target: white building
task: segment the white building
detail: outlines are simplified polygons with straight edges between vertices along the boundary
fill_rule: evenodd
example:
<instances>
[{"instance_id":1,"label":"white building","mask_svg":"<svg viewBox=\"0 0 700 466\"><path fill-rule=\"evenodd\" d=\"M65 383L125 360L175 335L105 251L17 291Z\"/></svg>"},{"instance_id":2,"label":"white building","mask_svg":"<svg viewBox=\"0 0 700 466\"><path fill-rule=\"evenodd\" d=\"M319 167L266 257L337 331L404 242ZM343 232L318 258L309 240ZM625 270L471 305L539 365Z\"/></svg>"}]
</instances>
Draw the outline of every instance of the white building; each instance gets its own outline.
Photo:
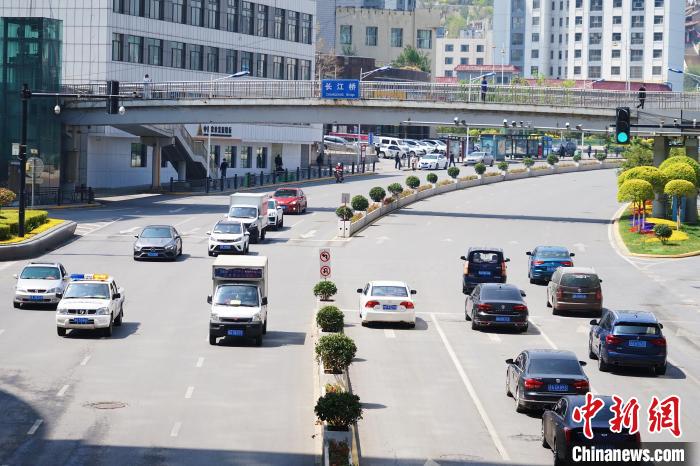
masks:
<instances>
[{"instance_id":1,"label":"white building","mask_svg":"<svg viewBox=\"0 0 700 466\"><path fill-rule=\"evenodd\" d=\"M63 20L62 82L104 82L111 79L126 82L141 82L147 73L153 81L200 81L222 78L240 71L248 71L253 79L311 79L314 72L314 25L316 10L316 0L92 0L83 2L44 0L3 0L0 4L0 17L44 17ZM183 168L165 156L159 168L153 167L151 137L138 131L125 132L115 128L67 128L74 140L67 143L66 182L101 188L150 185L152 176L158 176L162 182L183 176ZM271 160L273 148L284 156L285 167L291 169L308 163L311 145L321 139L321 126L228 125L231 129L229 149L219 147L212 150L211 173L214 177L222 157L250 150L255 154L265 154L267 158L259 167L256 158L251 166L229 159L228 177L236 173L271 171L274 167ZM200 122L193 121L189 128L197 128ZM190 159L187 171L192 172Z\"/></svg>"},{"instance_id":2,"label":"white building","mask_svg":"<svg viewBox=\"0 0 700 466\"><path fill-rule=\"evenodd\" d=\"M628 81L654 83L670 83L674 90L682 89L683 76L669 71L668 67L683 69L684 51L684 21L685 1L672 0L494 0L494 45L504 48L511 64L520 67L526 77L542 76L553 78L584 80Z\"/></svg>"},{"instance_id":3,"label":"white building","mask_svg":"<svg viewBox=\"0 0 700 466\"><path fill-rule=\"evenodd\" d=\"M436 62L435 77L453 77L458 76L454 68L460 65L488 65L499 63L502 57L501 53L492 42L492 29L483 27L480 22L479 26L461 30L458 38L437 38L436 43Z\"/></svg>"}]
</instances>

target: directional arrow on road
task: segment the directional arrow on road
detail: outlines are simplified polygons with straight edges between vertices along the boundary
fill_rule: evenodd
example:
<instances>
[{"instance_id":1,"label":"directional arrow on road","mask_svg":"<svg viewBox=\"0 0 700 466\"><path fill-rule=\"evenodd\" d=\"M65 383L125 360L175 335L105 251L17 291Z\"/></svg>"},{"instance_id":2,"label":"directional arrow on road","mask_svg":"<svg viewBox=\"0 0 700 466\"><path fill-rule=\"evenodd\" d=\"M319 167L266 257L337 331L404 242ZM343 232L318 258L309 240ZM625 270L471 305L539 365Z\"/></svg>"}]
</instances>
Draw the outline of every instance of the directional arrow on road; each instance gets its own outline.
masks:
<instances>
[{"instance_id":1,"label":"directional arrow on road","mask_svg":"<svg viewBox=\"0 0 700 466\"><path fill-rule=\"evenodd\" d=\"M304 239L308 239L313 237L316 235L317 231L318 230L310 230L310 231L304 234L300 235L300 237Z\"/></svg>"}]
</instances>

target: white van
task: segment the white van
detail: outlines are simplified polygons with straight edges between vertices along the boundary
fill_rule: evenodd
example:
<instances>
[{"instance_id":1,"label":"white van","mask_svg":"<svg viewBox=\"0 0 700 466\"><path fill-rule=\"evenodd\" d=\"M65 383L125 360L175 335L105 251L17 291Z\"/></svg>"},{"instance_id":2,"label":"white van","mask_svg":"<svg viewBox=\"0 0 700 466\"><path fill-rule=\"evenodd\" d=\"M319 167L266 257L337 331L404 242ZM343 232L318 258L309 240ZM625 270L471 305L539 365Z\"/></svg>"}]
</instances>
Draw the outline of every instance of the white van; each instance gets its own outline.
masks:
<instances>
[{"instance_id":1,"label":"white van","mask_svg":"<svg viewBox=\"0 0 700 466\"><path fill-rule=\"evenodd\" d=\"M397 146L400 151L400 157L404 157L406 155L410 153L410 148L401 139L393 137L387 137L379 136L377 138L380 149L380 157L385 158L392 158L396 150L390 150L388 146Z\"/></svg>"}]
</instances>

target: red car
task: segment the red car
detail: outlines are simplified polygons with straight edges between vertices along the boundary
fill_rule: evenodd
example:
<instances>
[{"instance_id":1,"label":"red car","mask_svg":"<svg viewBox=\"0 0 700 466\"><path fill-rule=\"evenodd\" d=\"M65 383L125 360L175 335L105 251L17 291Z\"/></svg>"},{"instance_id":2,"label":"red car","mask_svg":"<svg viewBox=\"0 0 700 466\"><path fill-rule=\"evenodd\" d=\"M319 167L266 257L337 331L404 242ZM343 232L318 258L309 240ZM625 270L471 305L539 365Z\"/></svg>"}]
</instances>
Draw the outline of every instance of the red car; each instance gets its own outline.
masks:
<instances>
[{"instance_id":1,"label":"red car","mask_svg":"<svg viewBox=\"0 0 700 466\"><path fill-rule=\"evenodd\" d=\"M278 204L283 210L285 214L292 213L296 213L298 214L305 213L307 209L307 200L303 191L298 188L280 188L274 192L273 197L277 202Z\"/></svg>"}]
</instances>

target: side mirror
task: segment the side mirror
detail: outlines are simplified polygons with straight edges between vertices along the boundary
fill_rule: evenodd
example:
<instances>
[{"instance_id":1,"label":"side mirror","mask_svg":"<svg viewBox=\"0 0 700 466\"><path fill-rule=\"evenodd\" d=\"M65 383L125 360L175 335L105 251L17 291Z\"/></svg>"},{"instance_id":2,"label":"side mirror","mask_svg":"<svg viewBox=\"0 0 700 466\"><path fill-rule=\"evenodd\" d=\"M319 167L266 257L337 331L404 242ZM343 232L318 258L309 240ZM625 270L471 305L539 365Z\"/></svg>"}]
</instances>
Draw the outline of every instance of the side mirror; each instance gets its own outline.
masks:
<instances>
[{"instance_id":1,"label":"side mirror","mask_svg":"<svg viewBox=\"0 0 700 466\"><path fill-rule=\"evenodd\" d=\"M526 255L531 256L532 254L532 252L531 251L527 251L526 254Z\"/></svg>"},{"instance_id":2,"label":"side mirror","mask_svg":"<svg viewBox=\"0 0 700 466\"><path fill-rule=\"evenodd\" d=\"M357 291L355 292L359 293L363 293L363 289L361 288L359 288L355 290Z\"/></svg>"},{"instance_id":3,"label":"side mirror","mask_svg":"<svg viewBox=\"0 0 700 466\"><path fill-rule=\"evenodd\" d=\"M63 295L62 293L56 293L55 296L60 299L64 296Z\"/></svg>"},{"instance_id":4,"label":"side mirror","mask_svg":"<svg viewBox=\"0 0 700 466\"><path fill-rule=\"evenodd\" d=\"M505 258L504 262L510 262L510 258Z\"/></svg>"},{"instance_id":5,"label":"side mirror","mask_svg":"<svg viewBox=\"0 0 700 466\"><path fill-rule=\"evenodd\" d=\"M244 233L245 236L250 236L250 232L246 230Z\"/></svg>"},{"instance_id":6,"label":"side mirror","mask_svg":"<svg viewBox=\"0 0 700 466\"><path fill-rule=\"evenodd\" d=\"M135 238L139 238L139 235L134 235Z\"/></svg>"},{"instance_id":7,"label":"side mirror","mask_svg":"<svg viewBox=\"0 0 700 466\"><path fill-rule=\"evenodd\" d=\"M527 296L525 291L524 290L520 290L520 293L521 297L525 297Z\"/></svg>"},{"instance_id":8,"label":"side mirror","mask_svg":"<svg viewBox=\"0 0 700 466\"><path fill-rule=\"evenodd\" d=\"M601 279L599 279L599 283L602 283L604 281Z\"/></svg>"},{"instance_id":9,"label":"side mirror","mask_svg":"<svg viewBox=\"0 0 700 466\"><path fill-rule=\"evenodd\" d=\"M17 274L13 274L13 278L16 279L18 278L18 275Z\"/></svg>"},{"instance_id":10,"label":"side mirror","mask_svg":"<svg viewBox=\"0 0 700 466\"><path fill-rule=\"evenodd\" d=\"M263 305L267 305L268 303L268 299L267 297L263 297L261 301L262 306Z\"/></svg>"},{"instance_id":11,"label":"side mirror","mask_svg":"<svg viewBox=\"0 0 700 466\"><path fill-rule=\"evenodd\" d=\"M417 290L412 290L410 291L411 295L415 295L417 294Z\"/></svg>"},{"instance_id":12,"label":"side mirror","mask_svg":"<svg viewBox=\"0 0 700 466\"><path fill-rule=\"evenodd\" d=\"M465 261L468 259L464 256L460 256L460 259Z\"/></svg>"},{"instance_id":13,"label":"side mirror","mask_svg":"<svg viewBox=\"0 0 700 466\"><path fill-rule=\"evenodd\" d=\"M207 297L207 302L208 304L212 304L212 297L213 296L209 295Z\"/></svg>"},{"instance_id":14,"label":"side mirror","mask_svg":"<svg viewBox=\"0 0 700 466\"><path fill-rule=\"evenodd\" d=\"M594 319L592 319L589 323L591 324L589 325L595 326L599 325L599 324L598 320Z\"/></svg>"},{"instance_id":15,"label":"side mirror","mask_svg":"<svg viewBox=\"0 0 700 466\"><path fill-rule=\"evenodd\" d=\"M514 364L514 360L511 358L507 359L506 358L505 362L510 365L513 364Z\"/></svg>"},{"instance_id":16,"label":"side mirror","mask_svg":"<svg viewBox=\"0 0 700 466\"><path fill-rule=\"evenodd\" d=\"M587 362L583 361L579 361L579 364L582 366L586 366L587 364Z\"/></svg>"},{"instance_id":17,"label":"side mirror","mask_svg":"<svg viewBox=\"0 0 700 466\"><path fill-rule=\"evenodd\" d=\"M112 299L117 299L121 298L121 294L119 293L115 293L112 295Z\"/></svg>"},{"instance_id":18,"label":"side mirror","mask_svg":"<svg viewBox=\"0 0 700 466\"><path fill-rule=\"evenodd\" d=\"M663 324L659 323L659 328L662 329L664 328Z\"/></svg>"},{"instance_id":19,"label":"side mirror","mask_svg":"<svg viewBox=\"0 0 700 466\"><path fill-rule=\"evenodd\" d=\"M211 233L212 232L208 231L207 230L206 235L211 235Z\"/></svg>"},{"instance_id":20,"label":"side mirror","mask_svg":"<svg viewBox=\"0 0 700 466\"><path fill-rule=\"evenodd\" d=\"M577 254L573 253L568 254L571 256L569 257L575 257L575 255Z\"/></svg>"}]
</instances>

